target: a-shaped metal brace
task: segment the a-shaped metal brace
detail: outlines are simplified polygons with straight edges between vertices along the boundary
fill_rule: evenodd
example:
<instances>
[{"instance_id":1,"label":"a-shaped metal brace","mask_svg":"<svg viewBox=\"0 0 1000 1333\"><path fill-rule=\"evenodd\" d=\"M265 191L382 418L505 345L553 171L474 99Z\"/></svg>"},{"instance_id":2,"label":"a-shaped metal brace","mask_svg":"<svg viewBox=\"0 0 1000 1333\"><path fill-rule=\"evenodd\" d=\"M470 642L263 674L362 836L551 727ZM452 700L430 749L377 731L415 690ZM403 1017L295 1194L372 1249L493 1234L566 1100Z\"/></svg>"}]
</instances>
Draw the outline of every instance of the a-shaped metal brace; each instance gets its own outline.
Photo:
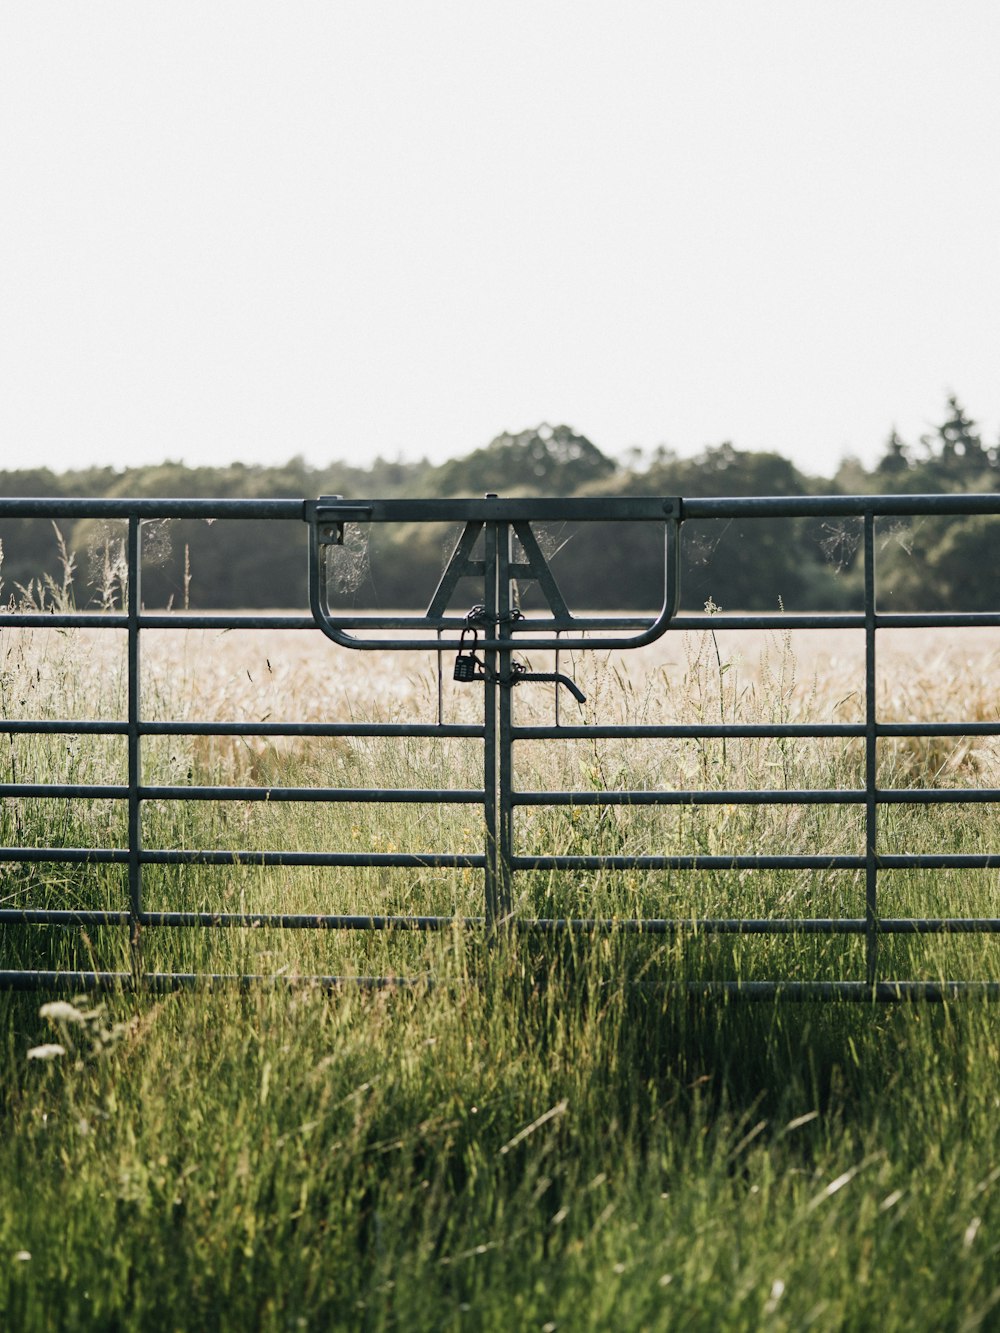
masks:
<instances>
[{"instance_id":1,"label":"a-shaped metal brace","mask_svg":"<svg viewBox=\"0 0 1000 1333\"><path fill-rule=\"evenodd\" d=\"M474 622L488 636L477 643L482 651L631 649L652 643L666 631L679 606L681 500L661 497L507 498L489 496L484 499L347 501L336 495L306 503L304 516L310 527L309 572L310 604L316 623L330 639L344 647L366 650L458 650L460 632ZM655 523L663 528L663 596L661 608L654 617L575 616L570 611L533 530L532 523L575 523L602 522ZM354 615L332 610L327 597L330 553L344 544L346 524L393 523L464 523L464 527L424 613L410 616ZM477 620L448 613L460 580L472 577L482 582L483 600L475 609ZM549 614L523 616L517 604L517 582L533 580L547 604ZM352 630L377 630L379 637L361 637ZM456 637L441 637L450 629Z\"/></svg>"}]
</instances>

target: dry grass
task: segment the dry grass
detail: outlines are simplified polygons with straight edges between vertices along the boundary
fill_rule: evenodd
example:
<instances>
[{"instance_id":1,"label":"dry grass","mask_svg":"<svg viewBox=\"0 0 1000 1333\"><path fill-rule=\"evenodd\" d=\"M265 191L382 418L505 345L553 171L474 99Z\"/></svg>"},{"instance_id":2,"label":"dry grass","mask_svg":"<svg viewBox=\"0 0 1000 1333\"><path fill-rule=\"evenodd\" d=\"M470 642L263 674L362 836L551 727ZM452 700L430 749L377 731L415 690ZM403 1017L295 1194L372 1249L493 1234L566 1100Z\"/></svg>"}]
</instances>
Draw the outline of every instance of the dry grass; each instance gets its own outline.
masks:
<instances>
[{"instance_id":1,"label":"dry grass","mask_svg":"<svg viewBox=\"0 0 1000 1333\"><path fill-rule=\"evenodd\" d=\"M583 708L562 691L561 722L718 724L859 722L864 718L863 635L855 631L772 633L717 631L708 623L702 633L676 633L635 654L563 654L559 666L576 677L589 696ZM143 718L156 720L247 722L438 721L437 655L350 652L309 631L154 631L142 632ZM522 790L862 788L864 781L863 744L858 740L749 738L519 742L515 748L515 786ZM522 853L739 855L768 851L860 855L865 847L862 806L692 806L688 803L659 809L619 806L516 808L515 850ZM288 787L480 787L482 744L452 739L234 737L147 737L142 748L146 783ZM232 801L203 803L147 802L143 808L145 846L355 852L482 853L485 840L481 809L444 803L420 806ZM519 873L516 906L524 915L862 915L863 887L851 873L653 875ZM482 914L481 872L356 868L330 876L304 867L292 872L148 869L146 906L171 908ZM122 631L7 631L0 638L0 704L8 717L124 718L126 643ZM992 681L1000 633L978 630L964 633L892 632L879 638L878 705L883 720L993 720L998 716ZM880 784L887 787L992 785L997 782L998 748L993 738L909 738L879 743ZM126 781L126 745L121 737L19 737L5 745L0 770L11 781ZM121 802L9 802L4 835L9 841L117 846L125 839ZM886 807L880 818L880 851L992 851L990 822L956 816L960 808ZM451 653L442 656L441 716L445 722L480 722L483 687L453 683ZM553 686L527 683L514 692L517 722L551 722L555 715ZM3 896L29 906L41 890L9 872ZM53 889L59 901L86 901L74 883ZM300 944L286 937L272 946L290 961ZM921 892L918 915L943 897L936 889ZM552 656L538 653L530 665L551 670Z\"/></svg>"},{"instance_id":2,"label":"dry grass","mask_svg":"<svg viewBox=\"0 0 1000 1333\"><path fill-rule=\"evenodd\" d=\"M343 651L313 631L150 631L142 634L144 706L153 717L168 706L191 718L261 721L288 719L311 721L354 718L435 720L438 667L435 654ZM632 653L562 654L561 668L595 681L612 680L601 700L614 713L617 684L627 678L634 692L662 695L700 675L721 695L720 706L750 708L755 700L779 687L790 719L820 710L845 722L863 718L864 644L861 631L712 631L703 634L675 633ZM1000 629L918 630L881 631L878 638L878 699L880 720L930 720L946 708L949 717L971 720L997 717L1000 705L995 686L1000 660ZM77 702L112 711L124 705L125 632L88 630L6 630L0 636L0 658L5 716L74 715ZM476 691L451 682L452 653L445 653L442 666L447 721L476 716ZM516 696L534 712L551 707L552 690L544 686L525 687ZM534 669L551 669L551 655L538 653L530 659ZM573 721L575 706L564 694L562 720ZM722 668L731 676L721 691L712 680ZM28 691L17 698L9 688L14 676ZM72 675L64 673L67 646L73 663Z\"/></svg>"},{"instance_id":3,"label":"dry grass","mask_svg":"<svg viewBox=\"0 0 1000 1333\"><path fill-rule=\"evenodd\" d=\"M165 1310L179 1328L911 1328L915 1309L928 1328L994 1327L1000 1171L996 1164L997 1030L993 1008L968 1000L938 1007L706 1003L649 982L692 975L858 975L861 959L840 941L617 937L524 941L489 950L482 932L451 930L433 939L362 931L340 936L250 929L146 932L147 965L178 969L433 975L437 984L392 992L272 987L117 997L40 1012L38 997L3 996L5 1058L0 1064L0 1323L11 1328L162 1328ZM437 718L436 661L342 652L312 632L263 635L144 632L144 716L258 722ZM570 665L590 697L582 713L563 696L563 721L856 721L864 714L861 636L727 636L675 635L632 659L597 656ZM518 743L525 782L579 787L843 784L858 780L858 742L799 745L731 741ZM146 780L472 786L478 754L474 743L146 741ZM143 814L170 845L246 845L249 838L371 850L432 845L482 850L473 807L286 807L290 824L268 803L164 804ZM705 914L857 914L864 894L857 877L764 873L689 877L518 877L526 909ZM306 876L241 866L148 875L150 907L481 911L479 877L426 870ZM124 716L124 635L6 631L0 639L3 709L8 717ZM890 637L879 657L879 701L884 717L992 719L996 634ZM812 809L760 813L723 807L660 819L657 847L801 850L859 837L856 811L837 827ZM521 843L547 850L598 851L641 845L647 812L597 808L518 812ZM7 756L45 779L121 780L124 743L30 738ZM899 976L995 975L988 940L890 942ZM885 753L885 774L899 780L983 781L990 773L982 744L959 750L927 744ZM45 879L9 876L0 897L23 905L93 905L94 869L75 866ZM934 876L921 910L999 910L991 875ZM127 945L60 932L58 965L128 965ZM445 720L477 719L482 688L444 682ZM524 684L515 695L520 720L552 718L552 689ZM108 841L99 827L58 829L36 809L36 836ZM889 881L891 911L914 910L917 876ZM947 809L955 837L980 838L982 820ZM108 901L126 902L122 874L104 886ZM32 815L30 803L5 802L7 817Z\"/></svg>"}]
</instances>

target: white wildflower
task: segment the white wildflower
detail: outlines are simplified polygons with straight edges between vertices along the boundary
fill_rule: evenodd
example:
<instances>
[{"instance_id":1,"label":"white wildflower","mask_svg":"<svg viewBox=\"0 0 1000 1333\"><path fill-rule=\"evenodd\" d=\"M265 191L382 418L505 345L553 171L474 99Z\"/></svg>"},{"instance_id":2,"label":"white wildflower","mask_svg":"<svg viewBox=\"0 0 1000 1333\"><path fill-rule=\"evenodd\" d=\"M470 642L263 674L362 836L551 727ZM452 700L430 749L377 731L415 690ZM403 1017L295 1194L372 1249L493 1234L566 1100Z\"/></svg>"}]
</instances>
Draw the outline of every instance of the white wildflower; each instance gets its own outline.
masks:
<instances>
[{"instance_id":1,"label":"white wildflower","mask_svg":"<svg viewBox=\"0 0 1000 1333\"><path fill-rule=\"evenodd\" d=\"M27 1059L32 1060L47 1061L66 1054L66 1050L61 1044L55 1043L44 1044L31 1048L27 1053Z\"/></svg>"}]
</instances>

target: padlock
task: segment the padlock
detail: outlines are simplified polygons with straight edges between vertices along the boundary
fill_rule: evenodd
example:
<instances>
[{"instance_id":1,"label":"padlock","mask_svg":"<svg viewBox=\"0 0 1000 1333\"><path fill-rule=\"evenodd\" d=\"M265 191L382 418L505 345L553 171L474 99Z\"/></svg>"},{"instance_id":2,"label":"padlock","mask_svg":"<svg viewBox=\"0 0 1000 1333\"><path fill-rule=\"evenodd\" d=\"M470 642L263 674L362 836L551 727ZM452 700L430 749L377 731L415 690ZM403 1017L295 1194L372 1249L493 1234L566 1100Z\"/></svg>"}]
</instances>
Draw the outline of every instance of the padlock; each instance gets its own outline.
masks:
<instances>
[{"instance_id":1,"label":"padlock","mask_svg":"<svg viewBox=\"0 0 1000 1333\"><path fill-rule=\"evenodd\" d=\"M477 660L473 654L459 654L454 662L453 680L466 683L477 679Z\"/></svg>"},{"instance_id":2,"label":"padlock","mask_svg":"<svg viewBox=\"0 0 1000 1333\"><path fill-rule=\"evenodd\" d=\"M453 679L459 682L466 683L471 682L479 678L478 671L479 664L474 651L478 636L474 628L469 627L463 630L460 638L459 651L454 664ZM472 634L472 643L470 651L464 651L466 636Z\"/></svg>"}]
</instances>

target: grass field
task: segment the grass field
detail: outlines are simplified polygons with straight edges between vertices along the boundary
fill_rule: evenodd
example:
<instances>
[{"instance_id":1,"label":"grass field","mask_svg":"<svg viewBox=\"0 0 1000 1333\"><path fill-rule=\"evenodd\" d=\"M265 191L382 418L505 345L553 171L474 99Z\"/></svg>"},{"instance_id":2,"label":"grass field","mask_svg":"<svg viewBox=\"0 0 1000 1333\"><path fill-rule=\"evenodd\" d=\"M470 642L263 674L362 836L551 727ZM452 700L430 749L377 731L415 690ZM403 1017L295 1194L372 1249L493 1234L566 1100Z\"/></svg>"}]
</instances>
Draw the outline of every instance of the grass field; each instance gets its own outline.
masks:
<instances>
[{"instance_id":1,"label":"grass field","mask_svg":"<svg viewBox=\"0 0 1000 1333\"><path fill-rule=\"evenodd\" d=\"M274 985L154 996L0 995L0 1325L5 1328L294 1329L988 1328L1000 1326L1000 1027L995 1006L975 999L945 1004L736 1003L692 998L662 983L684 976L863 976L860 940L583 938L499 943L456 928L432 936L250 930L147 932L146 965L266 972ZM144 712L151 717L274 720L435 718L434 661L348 656L314 635L172 634L144 633ZM735 638L708 633L667 639L633 661L575 662L593 720L857 720L864 715L860 635ZM523 744L517 758L526 786L856 786L864 760L857 741ZM262 743L172 738L144 747L145 781L400 786L479 785L479 751L462 740ZM252 806L248 802L148 809L146 845L482 851L481 818L471 806ZM855 850L864 834L855 807L628 810L594 809L519 811L518 843L539 850ZM524 874L516 881L519 910L620 915L860 915L864 889L855 875ZM151 869L146 888L150 908L482 913L478 871L271 870ZM122 716L124 637L44 631L0 640L4 716ZM880 635L879 708L882 719L995 719L995 634ZM126 747L116 738L4 738L3 780L123 781ZM3 805L4 842L120 846L125 830L120 802L23 800ZM879 755L883 785L998 785L994 740L887 744ZM886 880L887 912L1000 916L993 872L909 872ZM0 887L5 906L123 906L122 870L55 866L46 874L6 865ZM129 966L123 932L2 928L3 965ZM885 848L997 850L989 806L886 811ZM896 976L1000 976L992 939L894 939L889 961ZM287 978L312 972L407 977L414 985L384 989L289 987ZM480 686L446 687L447 720L475 720ZM551 694L523 687L520 716L550 718Z\"/></svg>"}]
</instances>

